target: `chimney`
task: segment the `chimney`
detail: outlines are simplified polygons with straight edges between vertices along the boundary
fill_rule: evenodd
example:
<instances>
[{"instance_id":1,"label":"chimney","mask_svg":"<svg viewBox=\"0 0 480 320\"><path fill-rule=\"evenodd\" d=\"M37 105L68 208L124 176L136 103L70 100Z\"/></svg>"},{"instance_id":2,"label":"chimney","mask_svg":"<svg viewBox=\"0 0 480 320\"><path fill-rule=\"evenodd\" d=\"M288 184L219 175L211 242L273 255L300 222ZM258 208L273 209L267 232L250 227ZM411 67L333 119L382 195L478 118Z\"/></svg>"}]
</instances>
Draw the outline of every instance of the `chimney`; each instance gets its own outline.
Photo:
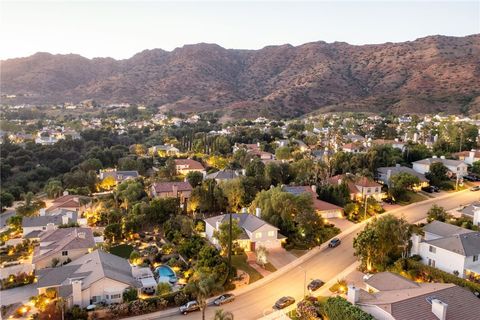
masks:
<instances>
[{"instance_id":1,"label":"chimney","mask_svg":"<svg viewBox=\"0 0 480 320\"><path fill-rule=\"evenodd\" d=\"M389 169L388 168L386 176L387 180L387 183L388 185L391 177L392 171L393 170Z\"/></svg>"},{"instance_id":2,"label":"chimney","mask_svg":"<svg viewBox=\"0 0 480 320\"><path fill-rule=\"evenodd\" d=\"M398 168L402 166L401 165L397 163L397 164L394 166Z\"/></svg>"},{"instance_id":3,"label":"chimney","mask_svg":"<svg viewBox=\"0 0 480 320\"><path fill-rule=\"evenodd\" d=\"M445 159L445 156L442 155L440 158L441 159Z\"/></svg>"},{"instance_id":4,"label":"chimney","mask_svg":"<svg viewBox=\"0 0 480 320\"><path fill-rule=\"evenodd\" d=\"M67 196L69 193L66 189L63 193L63 196Z\"/></svg>"},{"instance_id":5,"label":"chimney","mask_svg":"<svg viewBox=\"0 0 480 320\"><path fill-rule=\"evenodd\" d=\"M469 163L473 163L474 161L475 154L476 150L474 149L472 149L469 153L468 160L469 158Z\"/></svg>"},{"instance_id":6,"label":"chimney","mask_svg":"<svg viewBox=\"0 0 480 320\"><path fill-rule=\"evenodd\" d=\"M68 224L69 220L69 217L67 215L63 215L61 216L62 224L64 225Z\"/></svg>"},{"instance_id":7,"label":"chimney","mask_svg":"<svg viewBox=\"0 0 480 320\"><path fill-rule=\"evenodd\" d=\"M39 211L39 215L41 216L45 216L46 214L46 209L45 208L41 208Z\"/></svg>"},{"instance_id":8,"label":"chimney","mask_svg":"<svg viewBox=\"0 0 480 320\"><path fill-rule=\"evenodd\" d=\"M348 285L347 300L349 302L354 305L359 302L360 289L355 287L354 285Z\"/></svg>"},{"instance_id":9,"label":"chimney","mask_svg":"<svg viewBox=\"0 0 480 320\"><path fill-rule=\"evenodd\" d=\"M413 234L411 237L412 246L410 250L411 255L418 254L419 254L420 250L419 246L422 239L422 236L418 234Z\"/></svg>"},{"instance_id":10,"label":"chimney","mask_svg":"<svg viewBox=\"0 0 480 320\"><path fill-rule=\"evenodd\" d=\"M55 230L55 225L52 223L47 223L46 227L46 231L50 231Z\"/></svg>"},{"instance_id":11,"label":"chimney","mask_svg":"<svg viewBox=\"0 0 480 320\"><path fill-rule=\"evenodd\" d=\"M438 157L435 155L432 156L433 159L437 159Z\"/></svg>"},{"instance_id":12,"label":"chimney","mask_svg":"<svg viewBox=\"0 0 480 320\"><path fill-rule=\"evenodd\" d=\"M440 320L446 320L447 310L448 304L447 304L443 302L438 299L432 299L432 313Z\"/></svg>"},{"instance_id":13,"label":"chimney","mask_svg":"<svg viewBox=\"0 0 480 320\"><path fill-rule=\"evenodd\" d=\"M261 208L257 207L255 210L255 213L256 217L261 218Z\"/></svg>"},{"instance_id":14,"label":"chimney","mask_svg":"<svg viewBox=\"0 0 480 320\"><path fill-rule=\"evenodd\" d=\"M244 206L241 210L242 215L243 214L247 214L248 213L248 209L245 207Z\"/></svg>"},{"instance_id":15,"label":"chimney","mask_svg":"<svg viewBox=\"0 0 480 320\"><path fill-rule=\"evenodd\" d=\"M257 147L260 147L260 142L257 142Z\"/></svg>"},{"instance_id":16,"label":"chimney","mask_svg":"<svg viewBox=\"0 0 480 320\"><path fill-rule=\"evenodd\" d=\"M315 185L311 185L311 189L313 193L314 191L315 195L317 191L317 186Z\"/></svg>"},{"instance_id":17,"label":"chimney","mask_svg":"<svg viewBox=\"0 0 480 320\"><path fill-rule=\"evenodd\" d=\"M221 222L220 221L216 221L216 230L219 230L220 228Z\"/></svg>"},{"instance_id":18,"label":"chimney","mask_svg":"<svg viewBox=\"0 0 480 320\"><path fill-rule=\"evenodd\" d=\"M72 299L73 305L77 305L81 307L82 307L82 288L81 290L82 282L79 280L73 280L72 282L71 280L72 290Z\"/></svg>"},{"instance_id":19,"label":"chimney","mask_svg":"<svg viewBox=\"0 0 480 320\"><path fill-rule=\"evenodd\" d=\"M172 187L172 192L174 197L177 197L178 195L178 186L175 184L173 184Z\"/></svg>"},{"instance_id":20,"label":"chimney","mask_svg":"<svg viewBox=\"0 0 480 320\"><path fill-rule=\"evenodd\" d=\"M78 238L83 239L87 238L86 237L86 233L84 232L77 232L77 234Z\"/></svg>"}]
</instances>

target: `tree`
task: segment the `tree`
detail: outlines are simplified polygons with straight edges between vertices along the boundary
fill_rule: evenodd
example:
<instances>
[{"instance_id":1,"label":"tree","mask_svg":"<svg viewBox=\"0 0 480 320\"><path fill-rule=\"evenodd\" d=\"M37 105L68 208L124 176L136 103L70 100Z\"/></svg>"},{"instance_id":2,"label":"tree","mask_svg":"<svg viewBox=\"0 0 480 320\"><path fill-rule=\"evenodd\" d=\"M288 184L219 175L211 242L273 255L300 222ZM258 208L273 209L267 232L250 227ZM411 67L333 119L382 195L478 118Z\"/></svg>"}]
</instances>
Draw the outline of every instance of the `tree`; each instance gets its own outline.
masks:
<instances>
[{"instance_id":1,"label":"tree","mask_svg":"<svg viewBox=\"0 0 480 320\"><path fill-rule=\"evenodd\" d=\"M284 147L278 147L275 151L275 155L278 160L288 160L292 158L292 151L290 147L286 146Z\"/></svg>"},{"instance_id":2,"label":"tree","mask_svg":"<svg viewBox=\"0 0 480 320\"><path fill-rule=\"evenodd\" d=\"M16 232L21 232L22 228L22 223L23 217L18 215L16 215L9 217L7 220L7 224L9 227L11 229Z\"/></svg>"},{"instance_id":3,"label":"tree","mask_svg":"<svg viewBox=\"0 0 480 320\"><path fill-rule=\"evenodd\" d=\"M80 163L79 168L86 172L91 171L99 171L103 167L102 163L99 159L93 158L89 158Z\"/></svg>"},{"instance_id":4,"label":"tree","mask_svg":"<svg viewBox=\"0 0 480 320\"><path fill-rule=\"evenodd\" d=\"M112 223L108 225L107 225L104 230L104 237L112 242L114 242L120 238L121 238L122 232L122 227L120 223Z\"/></svg>"},{"instance_id":5,"label":"tree","mask_svg":"<svg viewBox=\"0 0 480 320\"><path fill-rule=\"evenodd\" d=\"M104 178L99 184L100 189L105 190L111 190L117 183L117 182L113 176L108 176Z\"/></svg>"},{"instance_id":6,"label":"tree","mask_svg":"<svg viewBox=\"0 0 480 320\"><path fill-rule=\"evenodd\" d=\"M420 179L418 177L406 172L402 172L391 176L389 183L389 192L391 196L395 199L403 200L407 200L407 190L412 190L414 186L418 185L420 183Z\"/></svg>"},{"instance_id":7,"label":"tree","mask_svg":"<svg viewBox=\"0 0 480 320\"><path fill-rule=\"evenodd\" d=\"M477 162L473 162L471 169L472 172L476 174L480 174L480 161L475 161Z\"/></svg>"},{"instance_id":8,"label":"tree","mask_svg":"<svg viewBox=\"0 0 480 320\"><path fill-rule=\"evenodd\" d=\"M329 297L326 302L324 308L327 317L331 320L374 320L374 317L364 311L358 307L348 302L347 300L340 296L334 297Z\"/></svg>"},{"instance_id":9,"label":"tree","mask_svg":"<svg viewBox=\"0 0 480 320\"><path fill-rule=\"evenodd\" d=\"M201 172L195 171L190 171L186 176L187 181L188 181L193 188L197 187L198 186L202 183L203 179L203 175Z\"/></svg>"},{"instance_id":10,"label":"tree","mask_svg":"<svg viewBox=\"0 0 480 320\"><path fill-rule=\"evenodd\" d=\"M5 208L10 207L13 205L14 199L13 195L10 193L2 191L0 194L0 202L1 210L2 212Z\"/></svg>"},{"instance_id":11,"label":"tree","mask_svg":"<svg viewBox=\"0 0 480 320\"><path fill-rule=\"evenodd\" d=\"M126 180L120 184L117 188L116 193L119 199L123 201L124 205L127 210L130 209L131 205L135 202L139 200L146 195L142 183L136 180Z\"/></svg>"},{"instance_id":12,"label":"tree","mask_svg":"<svg viewBox=\"0 0 480 320\"><path fill-rule=\"evenodd\" d=\"M44 190L47 194L47 195L50 199L55 198L56 198L62 195L63 191L62 181L52 179L48 181L44 188Z\"/></svg>"},{"instance_id":13,"label":"tree","mask_svg":"<svg viewBox=\"0 0 480 320\"><path fill-rule=\"evenodd\" d=\"M452 218L452 214L451 216L444 208L434 204L429 210L427 214L427 222L431 222L436 220L441 222L445 222L451 218Z\"/></svg>"},{"instance_id":14,"label":"tree","mask_svg":"<svg viewBox=\"0 0 480 320\"><path fill-rule=\"evenodd\" d=\"M202 313L202 320L205 320L205 313L207 305L207 299L217 290L219 290L219 286L216 282L214 277L203 273L198 273L193 276L186 286L185 290L193 296L196 300L199 306Z\"/></svg>"},{"instance_id":15,"label":"tree","mask_svg":"<svg viewBox=\"0 0 480 320\"><path fill-rule=\"evenodd\" d=\"M268 251L266 247L264 246L260 246L255 250L256 256L256 260L257 264L262 265L260 266L265 266L268 261L267 260Z\"/></svg>"},{"instance_id":16,"label":"tree","mask_svg":"<svg viewBox=\"0 0 480 320\"><path fill-rule=\"evenodd\" d=\"M226 311L225 311L222 309L218 309L217 311L216 309L213 320L234 320L234 318L233 313Z\"/></svg>"},{"instance_id":17,"label":"tree","mask_svg":"<svg viewBox=\"0 0 480 320\"><path fill-rule=\"evenodd\" d=\"M436 162L430 165L430 171L425 174L425 177L430 180L430 184L435 185L441 185L444 181L448 180L447 173L448 173L448 169L444 166L442 162Z\"/></svg>"},{"instance_id":18,"label":"tree","mask_svg":"<svg viewBox=\"0 0 480 320\"><path fill-rule=\"evenodd\" d=\"M138 251L134 250L130 253L129 259L130 263L134 264L135 265L139 265L141 263L142 257Z\"/></svg>"},{"instance_id":19,"label":"tree","mask_svg":"<svg viewBox=\"0 0 480 320\"><path fill-rule=\"evenodd\" d=\"M369 267L379 270L384 270L388 266L399 258L407 256L409 248L409 242L412 232L411 226L402 218L397 218L392 215L385 215L376 219L366 225L365 229L354 238L354 243L355 255L359 257L364 267ZM367 241L373 241L376 247L370 247ZM369 246L366 248L363 246Z\"/></svg>"},{"instance_id":20,"label":"tree","mask_svg":"<svg viewBox=\"0 0 480 320\"><path fill-rule=\"evenodd\" d=\"M241 178L234 179L221 182L219 186L222 190L228 201L228 205L229 209L233 212L239 212L242 207L244 203L245 195L245 189L243 184Z\"/></svg>"},{"instance_id":21,"label":"tree","mask_svg":"<svg viewBox=\"0 0 480 320\"><path fill-rule=\"evenodd\" d=\"M229 232L230 228L228 219L220 224L219 229L214 231L214 236L218 241L224 252L227 250L229 241ZM238 239L238 237L242 234L242 230L238 225L238 221L234 219L232 221L232 242L233 242Z\"/></svg>"}]
</instances>

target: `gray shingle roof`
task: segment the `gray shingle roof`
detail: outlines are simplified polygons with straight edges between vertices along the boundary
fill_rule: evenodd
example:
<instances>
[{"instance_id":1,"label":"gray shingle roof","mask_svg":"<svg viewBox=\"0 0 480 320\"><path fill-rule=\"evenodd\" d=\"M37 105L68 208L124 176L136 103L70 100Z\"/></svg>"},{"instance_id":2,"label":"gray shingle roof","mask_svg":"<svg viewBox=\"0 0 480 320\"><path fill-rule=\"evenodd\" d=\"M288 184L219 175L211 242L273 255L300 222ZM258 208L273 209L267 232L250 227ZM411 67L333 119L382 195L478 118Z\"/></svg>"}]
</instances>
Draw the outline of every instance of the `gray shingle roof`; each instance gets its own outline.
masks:
<instances>
[{"instance_id":1,"label":"gray shingle roof","mask_svg":"<svg viewBox=\"0 0 480 320\"><path fill-rule=\"evenodd\" d=\"M428 159L424 159L413 162L413 163L417 163L421 164L430 165L434 163L440 162L447 166L453 166L466 165L463 161L459 160L448 159L434 158L426 158Z\"/></svg>"},{"instance_id":2,"label":"gray shingle roof","mask_svg":"<svg viewBox=\"0 0 480 320\"><path fill-rule=\"evenodd\" d=\"M39 288L57 286L68 285L71 279L82 279L82 289L86 289L93 283L105 277L114 280L136 287L142 286L132 275L131 266L127 260L101 250L96 250L68 264L60 267L44 270L39 278L38 285Z\"/></svg>"},{"instance_id":3,"label":"gray shingle roof","mask_svg":"<svg viewBox=\"0 0 480 320\"><path fill-rule=\"evenodd\" d=\"M246 231L253 232L263 226L267 225L273 228L278 230L279 229L271 225L254 215L250 214L238 214L236 213L231 215L233 219L237 219L239 227L245 229ZM205 218L205 222L209 224L215 228L217 221L221 223L224 221L228 221L229 217L229 213L224 215L217 216L206 219Z\"/></svg>"},{"instance_id":4,"label":"gray shingle roof","mask_svg":"<svg viewBox=\"0 0 480 320\"><path fill-rule=\"evenodd\" d=\"M55 225L62 225L62 215L60 214L58 215L52 215L54 216L48 215L44 216L24 217L22 220L22 227L35 227L46 226L47 224L52 223ZM73 218L69 219L68 223L75 222L77 221L77 213L73 212L72 213L72 217Z\"/></svg>"},{"instance_id":5,"label":"gray shingle roof","mask_svg":"<svg viewBox=\"0 0 480 320\"><path fill-rule=\"evenodd\" d=\"M480 232L472 232L468 233L460 234L448 237L427 241L425 242L429 244L450 251L460 254L467 257L480 254Z\"/></svg>"},{"instance_id":6,"label":"gray shingle roof","mask_svg":"<svg viewBox=\"0 0 480 320\"><path fill-rule=\"evenodd\" d=\"M365 283L378 290L381 291L399 290L406 289L417 288L418 284L412 281L397 274L389 272L380 272L371 276Z\"/></svg>"},{"instance_id":7,"label":"gray shingle roof","mask_svg":"<svg viewBox=\"0 0 480 320\"><path fill-rule=\"evenodd\" d=\"M222 170L206 175L205 179L211 179L226 180L233 179L238 177L238 175L234 170L230 170L226 169L228 170Z\"/></svg>"},{"instance_id":8,"label":"gray shingle roof","mask_svg":"<svg viewBox=\"0 0 480 320\"><path fill-rule=\"evenodd\" d=\"M390 169L392 176L401 173L406 173L410 174L419 178L421 182L428 182L428 178L427 180L424 175L415 171L411 168L403 166L397 166L399 167L393 166L395 167L379 167L377 170L378 172L383 174L387 174Z\"/></svg>"},{"instance_id":9,"label":"gray shingle roof","mask_svg":"<svg viewBox=\"0 0 480 320\"><path fill-rule=\"evenodd\" d=\"M435 220L424 226L423 229L426 232L434 234L443 237L448 237L459 234L470 233L474 231L467 229L447 223L442 222L438 221Z\"/></svg>"}]
</instances>

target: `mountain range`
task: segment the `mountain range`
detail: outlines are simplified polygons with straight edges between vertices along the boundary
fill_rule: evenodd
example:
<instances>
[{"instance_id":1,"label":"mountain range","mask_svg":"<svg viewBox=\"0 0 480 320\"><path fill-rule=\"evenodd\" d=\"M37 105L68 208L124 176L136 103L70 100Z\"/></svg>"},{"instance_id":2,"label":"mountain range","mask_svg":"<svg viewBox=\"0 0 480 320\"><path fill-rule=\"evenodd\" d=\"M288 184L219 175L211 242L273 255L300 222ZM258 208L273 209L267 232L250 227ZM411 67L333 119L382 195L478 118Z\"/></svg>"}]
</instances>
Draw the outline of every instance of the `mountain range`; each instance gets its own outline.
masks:
<instances>
[{"instance_id":1,"label":"mountain range","mask_svg":"<svg viewBox=\"0 0 480 320\"><path fill-rule=\"evenodd\" d=\"M91 99L101 103L141 103L182 112L197 112L219 110L232 117L253 117L257 116L294 117L314 111L361 111L407 113L445 112L450 113L480 113L480 34L462 37L431 36L407 42L356 46L341 42L329 43L319 41L296 46L286 45L265 47L258 50L225 49L215 44L194 44L168 51L157 49L143 51L128 59L97 58L89 59L76 54L58 55L38 53L28 57L2 60L0 74L2 95L17 95L10 103L46 104L81 101Z\"/></svg>"}]
</instances>

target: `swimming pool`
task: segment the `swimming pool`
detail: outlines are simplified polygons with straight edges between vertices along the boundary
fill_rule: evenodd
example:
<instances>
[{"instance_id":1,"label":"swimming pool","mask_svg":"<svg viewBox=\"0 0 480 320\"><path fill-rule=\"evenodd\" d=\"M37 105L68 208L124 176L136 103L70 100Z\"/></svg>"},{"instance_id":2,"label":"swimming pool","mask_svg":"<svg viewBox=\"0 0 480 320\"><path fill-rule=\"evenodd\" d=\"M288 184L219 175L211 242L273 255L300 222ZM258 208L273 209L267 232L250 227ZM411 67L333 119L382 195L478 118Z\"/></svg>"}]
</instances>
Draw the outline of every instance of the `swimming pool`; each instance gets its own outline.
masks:
<instances>
[{"instance_id":1,"label":"swimming pool","mask_svg":"<svg viewBox=\"0 0 480 320\"><path fill-rule=\"evenodd\" d=\"M158 283L163 282L170 283L172 284L177 282L178 280L175 273L173 269L166 265L162 265L158 267L157 267L154 272L158 277Z\"/></svg>"}]
</instances>

